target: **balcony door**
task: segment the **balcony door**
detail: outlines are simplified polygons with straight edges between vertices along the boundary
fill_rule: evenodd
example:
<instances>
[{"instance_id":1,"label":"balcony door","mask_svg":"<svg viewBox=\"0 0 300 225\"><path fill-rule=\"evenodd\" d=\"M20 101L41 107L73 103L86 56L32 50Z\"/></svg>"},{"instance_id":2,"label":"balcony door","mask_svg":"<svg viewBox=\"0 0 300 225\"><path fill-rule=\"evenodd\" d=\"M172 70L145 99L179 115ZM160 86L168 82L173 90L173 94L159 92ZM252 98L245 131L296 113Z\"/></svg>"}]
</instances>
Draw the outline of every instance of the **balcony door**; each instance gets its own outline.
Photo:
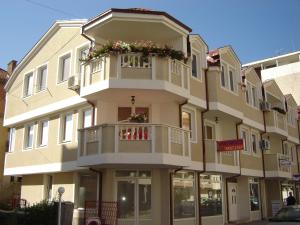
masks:
<instances>
[{"instance_id":1,"label":"balcony door","mask_svg":"<svg viewBox=\"0 0 300 225\"><path fill-rule=\"evenodd\" d=\"M236 221L238 218L237 198L237 183L234 183L228 182L228 199L229 217L229 221Z\"/></svg>"},{"instance_id":2,"label":"balcony door","mask_svg":"<svg viewBox=\"0 0 300 225\"><path fill-rule=\"evenodd\" d=\"M122 176L116 177L116 190L117 200L119 204L119 214L118 225L152 225L152 217L151 196L152 198L151 189L151 176L145 176L141 177L139 172L132 171L126 176ZM124 174L128 171L120 171ZM147 175L151 172L146 171Z\"/></svg>"}]
</instances>

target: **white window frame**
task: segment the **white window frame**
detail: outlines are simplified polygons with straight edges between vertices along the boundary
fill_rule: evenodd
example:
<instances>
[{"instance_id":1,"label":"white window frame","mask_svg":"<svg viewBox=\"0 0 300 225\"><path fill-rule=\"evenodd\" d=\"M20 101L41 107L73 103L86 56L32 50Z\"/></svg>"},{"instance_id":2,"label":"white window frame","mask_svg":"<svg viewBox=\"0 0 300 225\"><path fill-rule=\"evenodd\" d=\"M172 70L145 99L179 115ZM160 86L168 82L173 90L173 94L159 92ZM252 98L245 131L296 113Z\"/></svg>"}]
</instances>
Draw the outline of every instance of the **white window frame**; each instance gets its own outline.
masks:
<instances>
[{"instance_id":1,"label":"white window frame","mask_svg":"<svg viewBox=\"0 0 300 225\"><path fill-rule=\"evenodd\" d=\"M242 140L243 138L244 142L244 150L242 151L244 155L245 154L251 154L252 149L251 144L252 144L251 139L249 134L251 133L248 129L242 128L240 133L241 137ZM246 140L244 140L243 132L244 133L246 134Z\"/></svg>"},{"instance_id":2,"label":"white window frame","mask_svg":"<svg viewBox=\"0 0 300 225\"><path fill-rule=\"evenodd\" d=\"M251 144L251 150L252 154L256 156L260 155L260 144L259 146L260 141L260 137L259 132L252 130L251 131L251 138L250 136ZM256 152L253 151L253 144L252 135L254 135L256 139L256 144L255 142L256 146Z\"/></svg>"},{"instance_id":3,"label":"white window frame","mask_svg":"<svg viewBox=\"0 0 300 225\"><path fill-rule=\"evenodd\" d=\"M39 148L43 148L48 146L49 142L49 119L45 119L40 121L39 120L38 127L38 131L37 142L36 147ZM42 124L45 122L47 122L47 127L48 125L47 132L47 141L46 141L47 143L46 144L42 144L42 135L43 129Z\"/></svg>"},{"instance_id":4,"label":"white window frame","mask_svg":"<svg viewBox=\"0 0 300 225\"><path fill-rule=\"evenodd\" d=\"M46 64L40 65L37 69L36 83L35 87L36 85L36 93L41 92L46 90L48 85L48 63L44 63ZM44 89L42 89L40 88L41 74L42 69L46 69L46 76L45 85Z\"/></svg>"},{"instance_id":5,"label":"white window frame","mask_svg":"<svg viewBox=\"0 0 300 225\"><path fill-rule=\"evenodd\" d=\"M91 110L91 126L94 126L94 124L92 124L93 108L91 107L84 107L86 108L81 108L83 109L79 110L78 115L78 129L80 129L84 128L84 112L90 110ZM94 119L95 121L95 118Z\"/></svg>"},{"instance_id":6,"label":"white window frame","mask_svg":"<svg viewBox=\"0 0 300 225\"><path fill-rule=\"evenodd\" d=\"M32 150L34 146L35 132L35 127L34 123L30 123L32 124L27 124L24 126L24 130L23 145L23 150L25 151ZM27 135L28 137L28 128L31 127L32 125L32 144L31 146L27 146L28 144Z\"/></svg>"},{"instance_id":7,"label":"white window frame","mask_svg":"<svg viewBox=\"0 0 300 225\"><path fill-rule=\"evenodd\" d=\"M74 125L74 112L72 111L73 112L68 112L61 115L59 121L60 121L59 124L59 144L70 143L73 141L73 135L74 131L73 133ZM65 120L66 116L69 116L67 115L71 115L72 119L71 118L72 123L72 127L71 132L72 132L71 136L71 140L64 140L64 134L66 123L65 125Z\"/></svg>"},{"instance_id":8,"label":"white window frame","mask_svg":"<svg viewBox=\"0 0 300 225\"><path fill-rule=\"evenodd\" d=\"M186 112L190 114L191 116L191 135L190 142L195 143L197 143L197 122L196 113L196 109L193 108L188 106L183 106L182 108L182 112Z\"/></svg>"},{"instance_id":9,"label":"white window frame","mask_svg":"<svg viewBox=\"0 0 300 225\"><path fill-rule=\"evenodd\" d=\"M201 59L201 51L198 50L194 48L192 48L192 52L191 57L192 55L192 60L191 64L193 61L193 55L195 55L196 59L196 76L193 76L192 71L192 67L191 70L191 77L200 81L202 81L203 74L202 72L203 68L202 70Z\"/></svg>"},{"instance_id":10,"label":"white window frame","mask_svg":"<svg viewBox=\"0 0 300 225\"><path fill-rule=\"evenodd\" d=\"M239 75L237 71L238 71L235 67L226 62L222 60L221 59L221 63L220 70L221 68L220 81L220 87L224 90L228 91L233 94L238 95L238 82L237 80ZM228 71L232 71L233 77L233 91L231 90L230 79L230 72ZM224 76L225 86L222 85L222 68L224 68Z\"/></svg>"},{"instance_id":11,"label":"white window frame","mask_svg":"<svg viewBox=\"0 0 300 225\"><path fill-rule=\"evenodd\" d=\"M23 80L23 85L22 94L23 98L27 98L33 96L34 92L34 80L35 74L34 70L32 70L26 73L25 74ZM28 86L27 83L27 78L28 76L32 76L32 84L28 83ZM27 90L28 88L28 91L31 85L31 94L28 94L24 92L28 92Z\"/></svg>"},{"instance_id":12,"label":"white window frame","mask_svg":"<svg viewBox=\"0 0 300 225\"><path fill-rule=\"evenodd\" d=\"M61 84L67 82L69 77L73 76L72 75L72 51L69 51L63 54L58 57L58 61L57 78L57 84ZM67 79L63 80L62 79L62 71L63 73L62 66L62 61L66 58L67 58L68 55L70 58L69 72L69 76Z\"/></svg>"},{"instance_id":13,"label":"white window frame","mask_svg":"<svg viewBox=\"0 0 300 225\"><path fill-rule=\"evenodd\" d=\"M246 83L246 91L248 94L249 102L247 102L247 95L245 92L245 101L247 105L254 108L258 110L260 109L260 104L261 96L258 94L260 93L259 89L259 85L255 85L247 80ZM256 101L254 101L253 94L253 87L255 91L255 95Z\"/></svg>"},{"instance_id":14,"label":"white window frame","mask_svg":"<svg viewBox=\"0 0 300 225\"><path fill-rule=\"evenodd\" d=\"M80 57L80 52L84 49L88 49L89 51L90 46L90 42L85 42L85 43L77 47L76 46L75 56L76 62L74 64L74 70L75 72L78 76L79 78L81 75L80 73L81 69L81 62L79 61Z\"/></svg>"},{"instance_id":15,"label":"white window frame","mask_svg":"<svg viewBox=\"0 0 300 225\"><path fill-rule=\"evenodd\" d=\"M10 128L9 133L9 143L8 152L11 153L14 151L15 147L15 142L16 132L16 128Z\"/></svg>"},{"instance_id":16,"label":"white window frame","mask_svg":"<svg viewBox=\"0 0 300 225\"><path fill-rule=\"evenodd\" d=\"M204 130L205 134L205 140L216 140L216 123L209 121L205 121L204 123L205 131ZM212 134L213 138L211 139L207 139L207 133L206 126L211 127L212 129Z\"/></svg>"}]
</instances>

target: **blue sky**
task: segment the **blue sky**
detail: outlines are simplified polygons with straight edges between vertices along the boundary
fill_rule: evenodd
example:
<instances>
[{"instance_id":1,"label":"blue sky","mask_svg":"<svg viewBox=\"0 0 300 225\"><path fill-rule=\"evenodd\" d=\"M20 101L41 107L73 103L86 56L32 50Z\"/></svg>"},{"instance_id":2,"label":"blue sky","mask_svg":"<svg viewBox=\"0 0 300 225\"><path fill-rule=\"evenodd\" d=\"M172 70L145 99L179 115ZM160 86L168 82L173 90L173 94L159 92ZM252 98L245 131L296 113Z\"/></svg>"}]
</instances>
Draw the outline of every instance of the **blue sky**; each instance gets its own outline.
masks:
<instances>
[{"instance_id":1,"label":"blue sky","mask_svg":"<svg viewBox=\"0 0 300 225\"><path fill-rule=\"evenodd\" d=\"M47 30L55 20L61 19L84 18L90 18L109 8L124 8L137 7L165 11L180 20L193 29L193 33L197 33L201 35L209 46L212 49L229 44L233 46L237 54L243 63L292 51L300 50L300 0L184 0L76 0L1 0L0 27L1 25L0 42L0 67L5 68L8 61L15 59L19 61ZM38 5L40 3L49 7L42 7ZM54 11L50 8L59 9Z\"/></svg>"}]
</instances>

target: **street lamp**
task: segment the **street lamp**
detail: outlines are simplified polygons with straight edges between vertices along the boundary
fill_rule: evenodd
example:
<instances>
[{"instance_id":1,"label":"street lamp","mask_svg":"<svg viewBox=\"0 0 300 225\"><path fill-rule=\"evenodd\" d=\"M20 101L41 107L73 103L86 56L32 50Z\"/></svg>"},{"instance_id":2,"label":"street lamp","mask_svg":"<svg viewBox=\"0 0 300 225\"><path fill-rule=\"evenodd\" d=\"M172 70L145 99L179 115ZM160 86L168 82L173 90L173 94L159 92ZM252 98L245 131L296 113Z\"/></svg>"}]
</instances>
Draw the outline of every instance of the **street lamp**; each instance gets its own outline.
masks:
<instances>
[{"instance_id":1,"label":"street lamp","mask_svg":"<svg viewBox=\"0 0 300 225\"><path fill-rule=\"evenodd\" d=\"M65 191L65 188L64 187L60 187L58 188L59 200L58 215L58 225L61 225L61 202L62 196Z\"/></svg>"}]
</instances>

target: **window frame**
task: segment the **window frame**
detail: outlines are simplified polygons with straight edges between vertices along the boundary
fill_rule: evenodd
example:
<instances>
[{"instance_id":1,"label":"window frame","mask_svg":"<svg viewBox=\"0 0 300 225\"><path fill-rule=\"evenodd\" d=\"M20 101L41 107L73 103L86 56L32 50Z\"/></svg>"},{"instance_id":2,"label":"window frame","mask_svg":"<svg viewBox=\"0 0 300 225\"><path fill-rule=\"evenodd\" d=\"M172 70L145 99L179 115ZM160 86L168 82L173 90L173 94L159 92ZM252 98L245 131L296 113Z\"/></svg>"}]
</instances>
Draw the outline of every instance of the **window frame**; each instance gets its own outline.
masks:
<instances>
[{"instance_id":1,"label":"window frame","mask_svg":"<svg viewBox=\"0 0 300 225\"><path fill-rule=\"evenodd\" d=\"M58 61L57 78L57 85L62 84L68 81L68 78L72 76L72 51L69 51L63 54L58 57ZM62 79L63 71L63 60L67 59L65 58L70 58L69 69L69 73L68 77L64 80Z\"/></svg>"},{"instance_id":2,"label":"window frame","mask_svg":"<svg viewBox=\"0 0 300 225\"><path fill-rule=\"evenodd\" d=\"M192 48L191 59L192 57L191 66L191 76L192 78L202 82L203 72L201 59L202 57L201 58L202 51L195 48ZM193 75L192 66L193 68L193 56L197 57L196 58L196 76Z\"/></svg>"},{"instance_id":3,"label":"window frame","mask_svg":"<svg viewBox=\"0 0 300 225\"><path fill-rule=\"evenodd\" d=\"M90 42L86 42L81 45L76 47L75 54L75 58L76 60L74 64L74 69L75 73L79 78L81 75L81 64L80 59L79 61L81 55L80 54L82 50L87 49L89 51L90 46Z\"/></svg>"},{"instance_id":4,"label":"window frame","mask_svg":"<svg viewBox=\"0 0 300 225\"><path fill-rule=\"evenodd\" d=\"M191 131L190 142L195 143L197 143L197 126L196 109L188 106L183 106L182 108L182 112L185 112L190 114L191 116L191 122L190 120L191 127ZM182 114L181 116L181 122L182 120Z\"/></svg>"},{"instance_id":5,"label":"window frame","mask_svg":"<svg viewBox=\"0 0 300 225\"><path fill-rule=\"evenodd\" d=\"M38 122L38 130L37 139L36 148L44 148L48 146L49 142L49 123L50 125L49 121L51 120L47 119L45 119ZM47 142L46 144L42 144L42 136L43 128L42 124L45 122L47 122Z\"/></svg>"},{"instance_id":6,"label":"window frame","mask_svg":"<svg viewBox=\"0 0 300 225\"><path fill-rule=\"evenodd\" d=\"M71 143L73 142L74 128L74 117L75 113L72 111L68 112L67 112L61 115L60 114L59 125L59 142L57 143L62 144ZM69 115L71 115L72 127L71 136L70 140L66 140L64 136L65 136L66 126L66 117Z\"/></svg>"},{"instance_id":7,"label":"window frame","mask_svg":"<svg viewBox=\"0 0 300 225\"><path fill-rule=\"evenodd\" d=\"M33 96L34 92L34 80L35 74L34 70L32 70L24 74L23 83L22 96L24 99L29 97ZM32 84L30 85L31 84L28 82L27 84L27 78L30 76L32 76ZM31 86L31 94L27 94L28 91L29 93L29 89L30 87Z\"/></svg>"},{"instance_id":8,"label":"window frame","mask_svg":"<svg viewBox=\"0 0 300 225\"><path fill-rule=\"evenodd\" d=\"M15 144L16 132L16 128L12 127L14 128L10 128L9 133L9 140L8 153L10 153L14 152L15 148Z\"/></svg>"},{"instance_id":9,"label":"window frame","mask_svg":"<svg viewBox=\"0 0 300 225\"><path fill-rule=\"evenodd\" d=\"M252 144L249 133L250 133L249 130L242 128L240 133L242 140L243 138L244 144L244 150L242 152L245 154L251 154L251 144ZM243 134L244 132L246 136L244 140L244 136ZM250 143L250 147L249 145Z\"/></svg>"},{"instance_id":10,"label":"window frame","mask_svg":"<svg viewBox=\"0 0 300 225\"><path fill-rule=\"evenodd\" d=\"M256 212L261 210L261 201L260 190L259 192L260 188L260 184L259 181L254 181L256 180L249 178L251 179L248 179L249 194L249 198L250 212ZM259 199L258 205L258 209L256 210L252 210L251 205L251 188L250 190L251 185L255 185L259 186L257 187L258 193L257 191L258 197L258 201Z\"/></svg>"},{"instance_id":11,"label":"window frame","mask_svg":"<svg viewBox=\"0 0 300 225\"><path fill-rule=\"evenodd\" d=\"M238 71L235 66L233 66L227 62L223 60L221 60L220 67L220 87L224 90L236 95L239 95L238 90L238 83L237 79L239 74L236 72ZM233 86L232 85L233 90L231 89L230 78L230 71L232 72L232 76ZM225 84L223 86L223 76ZM224 67L224 71L223 69Z\"/></svg>"},{"instance_id":12,"label":"window frame","mask_svg":"<svg viewBox=\"0 0 300 225\"><path fill-rule=\"evenodd\" d=\"M35 124L33 123L28 124L24 125L24 129L23 142L23 150L26 151L32 150L34 148L35 130ZM27 137L29 137L28 134L29 136L28 129L30 127L32 127L32 142L31 146L28 146L28 142Z\"/></svg>"},{"instance_id":13,"label":"window frame","mask_svg":"<svg viewBox=\"0 0 300 225\"><path fill-rule=\"evenodd\" d=\"M37 66L36 75L37 73L36 78L36 86L35 84L36 88L35 93L37 93L47 90L48 82L48 62L44 64L43 64L38 67ZM42 90L40 87L41 75L42 73L40 72L44 69L46 69L46 71L45 86Z\"/></svg>"},{"instance_id":14,"label":"window frame","mask_svg":"<svg viewBox=\"0 0 300 225\"><path fill-rule=\"evenodd\" d=\"M252 154L256 156L260 155L260 144L259 146L260 141L260 137L258 132L252 130L251 133L251 138L250 136L251 144L251 150ZM255 144L256 148L256 152L253 151L253 136L255 136L255 140L256 140Z\"/></svg>"}]
</instances>

